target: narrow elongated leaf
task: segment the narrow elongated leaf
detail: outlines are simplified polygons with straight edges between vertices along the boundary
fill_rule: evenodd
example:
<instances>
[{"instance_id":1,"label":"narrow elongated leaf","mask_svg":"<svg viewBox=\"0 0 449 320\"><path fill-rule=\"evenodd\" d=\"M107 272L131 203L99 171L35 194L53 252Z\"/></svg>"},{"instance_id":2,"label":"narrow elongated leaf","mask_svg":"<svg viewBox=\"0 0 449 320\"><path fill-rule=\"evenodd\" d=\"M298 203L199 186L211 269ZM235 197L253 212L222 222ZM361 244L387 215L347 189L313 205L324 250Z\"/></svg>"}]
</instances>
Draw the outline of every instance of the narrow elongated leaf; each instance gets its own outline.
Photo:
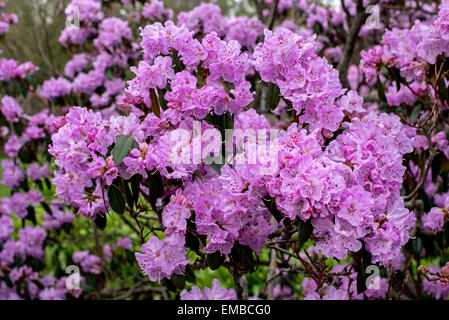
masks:
<instances>
[{"instance_id":1,"label":"narrow elongated leaf","mask_svg":"<svg viewBox=\"0 0 449 320\"><path fill-rule=\"evenodd\" d=\"M158 97L156 93L155 89L150 89L150 93L151 107L152 111L156 116L160 118L160 106Z\"/></svg>"},{"instance_id":2,"label":"narrow elongated leaf","mask_svg":"<svg viewBox=\"0 0 449 320\"><path fill-rule=\"evenodd\" d=\"M356 253L357 257L356 265L357 275L357 293L360 294L367 290L366 282L368 274L367 271L368 266L372 264L371 262L372 260L372 255L363 247L360 251Z\"/></svg>"},{"instance_id":3,"label":"narrow elongated leaf","mask_svg":"<svg viewBox=\"0 0 449 320\"><path fill-rule=\"evenodd\" d=\"M304 222L304 221L300 219L299 221L298 228L298 250L300 250L311 236L312 235L313 227L310 221Z\"/></svg>"},{"instance_id":4,"label":"narrow elongated leaf","mask_svg":"<svg viewBox=\"0 0 449 320\"><path fill-rule=\"evenodd\" d=\"M161 197L164 191L163 183L161 175L160 175L159 171L155 171L150 173L149 176L150 191L150 195L154 197L154 198L158 198Z\"/></svg>"},{"instance_id":5,"label":"narrow elongated leaf","mask_svg":"<svg viewBox=\"0 0 449 320\"><path fill-rule=\"evenodd\" d=\"M273 110L277 107L281 98L280 90L278 86L272 83L269 83L267 93L266 100L266 104L268 109Z\"/></svg>"},{"instance_id":6,"label":"narrow elongated leaf","mask_svg":"<svg viewBox=\"0 0 449 320\"><path fill-rule=\"evenodd\" d=\"M448 101L449 99L449 94L448 89L445 83L445 79L443 78L442 78L439 83L439 89L440 95L444 100Z\"/></svg>"},{"instance_id":7,"label":"narrow elongated leaf","mask_svg":"<svg viewBox=\"0 0 449 320\"><path fill-rule=\"evenodd\" d=\"M419 116L421 111L421 107L420 106L416 106L413 110L410 116L410 122L413 123L417 120Z\"/></svg>"},{"instance_id":8,"label":"narrow elongated leaf","mask_svg":"<svg viewBox=\"0 0 449 320\"><path fill-rule=\"evenodd\" d=\"M131 190L133 197L134 204L137 205L138 200L140 191L140 185L142 177L139 175L135 175L131 178L130 183L131 181Z\"/></svg>"},{"instance_id":9,"label":"narrow elongated leaf","mask_svg":"<svg viewBox=\"0 0 449 320\"><path fill-rule=\"evenodd\" d=\"M384 102L388 102L387 101L384 89L382 82L381 83L379 76L377 79L377 91L380 101Z\"/></svg>"},{"instance_id":10,"label":"narrow elongated leaf","mask_svg":"<svg viewBox=\"0 0 449 320\"><path fill-rule=\"evenodd\" d=\"M127 203L129 207L129 208L133 208L134 205L133 196L130 189L128 181L124 181L123 183L124 191L125 198Z\"/></svg>"},{"instance_id":11,"label":"narrow elongated leaf","mask_svg":"<svg viewBox=\"0 0 449 320\"><path fill-rule=\"evenodd\" d=\"M195 274L190 266L191 265L187 265L185 271L185 276L186 280L194 284L196 284L196 278Z\"/></svg>"},{"instance_id":12,"label":"narrow elongated leaf","mask_svg":"<svg viewBox=\"0 0 449 320\"><path fill-rule=\"evenodd\" d=\"M264 197L266 198L262 198L263 201L265 205L270 212L276 220L278 222L280 222L282 219L282 215L279 211L276 206L275 200L276 199Z\"/></svg>"},{"instance_id":13,"label":"narrow elongated leaf","mask_svg":"<svg viewBox=\"0 0 449 320\"><path fill-rule=\"evenodd\" d=\"M436 182L438 177L441 173L441 165L442 167L441 155L439 154L435 156L435 157L433 160L431 168L432 168L432 180L435 184Z\"/></svg>"},{"instance_id":14,"label":"narrow elongated leaf","mask_svg":"<svg viewBox=\"0 0 449 320\"><path fill-rule=\"evenodd\" d=\"M36 224L37 223L35 211L34 207L29 206L28 208L27 206L27 215L25 219L29 220L34 224Z\"/></svg>"}]
</instances>

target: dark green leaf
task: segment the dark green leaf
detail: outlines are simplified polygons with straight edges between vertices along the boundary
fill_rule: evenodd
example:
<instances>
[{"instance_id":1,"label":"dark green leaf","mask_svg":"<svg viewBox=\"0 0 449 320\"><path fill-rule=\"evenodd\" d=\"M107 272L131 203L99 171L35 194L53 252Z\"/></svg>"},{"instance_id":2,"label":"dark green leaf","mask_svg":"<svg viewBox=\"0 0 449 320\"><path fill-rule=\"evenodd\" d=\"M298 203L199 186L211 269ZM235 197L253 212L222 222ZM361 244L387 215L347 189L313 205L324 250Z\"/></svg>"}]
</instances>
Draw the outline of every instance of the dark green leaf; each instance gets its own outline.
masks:
<instances>
[{"instance_id":1,"label":"dark green leaf","mask_svg":"<svg viewBox=\"0 0 449 320\"><path fill-rule=\"evenodd\" d=\"M275 201L275 199L273 198L264 197L262 199L265 205L270 212L276 220L278 222L280 222L282 219L282 215L277 208Z\"/></svg>"},{"instance_id":2,"label":"dark green leaf","mask_svg":"<svg viewBox=\"0 0 449 320\"><path fill-rule=\"evenodd\" d=\"M123 214L125 210L125 200L123 195L121 191L115 185L111 185L108 189L108 196L109 204L114 211L119 214Z\"/></svg>"},{"instance_id":3,"label":"dark green leaf","mask_svg":"<svg viewBox=\"0 0 449 320\"><path fill-rule=\"evenodd\" d=\"M28 208L27 206L27 215L25 219L29 220L34 224L36 224L37 223L36 218L35 211L33 207L29 206Z\"/></svg>"},{"instance_id":4,"label":"dark green leaf","mask_svg":"<svg viewBox=\"0 0 449 320\"><path fill-rule=\"evenodd\" d=\"M173 274L171 278L171 280L174 285L177 289L183 290L185 286L185 283L186 279L183 275Z\"/></svg>"},{"instance_id":5,"label":"dark green leaf","mask_svg":"<svg viewBox=\"0 0 449 320\"><path fill-rule=\"evenodd\" d=\"M277 107L281 98L280 90L278 86L272 83L269 83L268 86L267 94L266 99L266 104L268 109L273 110Z\"/></svg>"},{"instance_id":6,"label":"dark green leaf","mask_svg":"<svg viewBox=\"0 0 449 320\"><path fill-rule=\"evenodd\" d=\"M140 189L140 185L142 177L142 176L137 174L131 177L133 178L130 179L131 185L131 189L133 197L134 204L137 205L138 200L139 196Z\"/></svg>"},{"instance_id":7,"label":"dark green leaf","mask_svg":"<svg viewBox=\"0 0 449 320\"><path fill-rule=\"evenodd\" d=\"M387 101L384 89L382 82L381 82L379 77L377 77L377 91L380 101L387 102Z\"/></svg>"},{"instance_id":8,"label":"dark green leaf","mask_svg":"<svg viewBox=\"0 0 449 320\"><path fill-rule=\"evenodd\" d=\"M310 237L312 235L313 227L310 221L305 222L301 219L299 219L298 230L298 250L300 250L304 245Z\"/></svg>"},{"instance_id":9,"label":"dark green leaf","mask_svg":"<svg viewBox=\"0 0 449 320\"><path fill-rule=\"evenodd\" d=\"M224 255L223 255L219 252L214 252L216 253L208 254L207 257L207 263L209 267L213 270L215 270L219 268L222 264L224 261Z\"/></svg>"},{"instance_id":10,"label":"dark green leaf","mask_svg":"<svg viewBox=\"0 0 449 320\"><path fill-rule=\"evenodd\" d=\"M41 202L41 204L45 211L51 215L52 215L52 211L48 204L45 202Z\"/></svg>"},{"instance_id":11,"label":"dark green leaf","mask_svg":"<svg viewBox=\"0 0 449 320\"><path fill-rule=\"evenodd\" d=\"M176 292L177 290L176 286L174 284L171 280L165 279L162 282L162 283L169 291Z\"/></svg>"},{"instance_id":12,"label":"dark green leaf","mask_svg":"<svg viewBox=\"0 0 449 320\"><path fill-rule=\"evenodd\" d=\"M150 89L150 93L151 107L152 111L156 116L160 118L160 106L158 97L156 93L155 89Z\"/></svg>"},{"instance_id":13,"label":"dark green leaf","mask_svg":"<svg viewBox=\"0 0 449 320\"><path fill-rule=\"evenodd\" d=\"M128 181L124 181L123 183L125 198L127 203L130 209L134 207L133 196L130 189Z\"/></svg>"},{"instance_id":14,"label":"dark green leaf","mask_svg":"<svg viewBox=\"0 0 449 320\"><path fill-rule=\"evenodd\" d=\"M315 22L312 28L313 28L313 32L317 34L321 34L323 31L323 25L322 27L321 23L317 22Z\"/></svg>"},{"instance_id":15,"label":"dark green leaf","mask_svg":"<svg viewBox=\"0 0 449 320\"><path fill-rule=\"evenodd\" d=\"M191 265L187 265L185 271L185 279L189 282L193 284L196 284L196 278L195 274L190 266Z\"/></svg>"},{"instance_id":16,"label":"dark green leaf","mask_svg":"<svg viewBox=\"0 0 449 320\"><path fill-rule=\"evenodd\" d=\"M14 130L17 136L21 136L22 134L22 127L20 123L21 122L14 122L13 125Z\"/></svg>"},{"instance_id":17,"label":"dark green leaf","mask_svg":"<svg viewBox=\"0 0 449 320\"><path fill-rule=\"evenodd\" d=\"M437 154L433 160L431 168L432 168L432 180L435 184L437 181L437 179L441 172L441 164L442 166L441 155L439 154Z\"/></svg>"},{"instance_id":18,"label":"dark green leaf","mask_svg":"<svg viewBox=\"0 0 449 320\"><path fill-rule=\"evenodd\" d=\"M359 254L360 259L357 263L357 267L356 268L358 273L357 274L357 293L360 294L364 292L367 289L366 284L367 277L368 275L367 270L368 266L372 264L371 262L372 258L371 254L363 247L357 254Z\"/></svg>"},{"instance_id":19,"label":"dark green leaf","mask_svg":"<svg viewBox=\"0 0 449 320\"><path fill-rule=\"evenodd\" d=\"M186 235L186 247L187 247L196 252L199 250L200 244L198 237L191 232L187 230ZM189 220L188 223L190 222Z\"/></svg>"},{"instance_id":20,"label":"dark green leaf","mask_svg":"<svg viewBox=\"0 0 449 320\"><path fill-rule=\"evenodd\" d=\"M104 214L97 214L97 215L94 220L96 225L100 230L104 230L106 228L107 220L106 215Z\"/></svg>"},{"instance_id":21,"label":"dark green leaf","mask_svg":"<svg viewBox=\"0 0 449 320\"><path fill-rule=\"evenodd\" d=\"M160 171L154 171L149 174L149 176L150 192L151 196L155 198L155 199L161 197L163 194L164 190L162 178L159 172Z\"/></svg>"},{"instance_id":22,"label":"dark green leaf","mask_svg":"<svg viewBox=\"0 0 449 320\"><path fill-rule=\"evenodd\" d=\"M446 79L442 78L439 83L439 91L440 95L445 101L449 101L449 94L448 89L445 84L445 80Z\"/></svg>"}]
</instances>

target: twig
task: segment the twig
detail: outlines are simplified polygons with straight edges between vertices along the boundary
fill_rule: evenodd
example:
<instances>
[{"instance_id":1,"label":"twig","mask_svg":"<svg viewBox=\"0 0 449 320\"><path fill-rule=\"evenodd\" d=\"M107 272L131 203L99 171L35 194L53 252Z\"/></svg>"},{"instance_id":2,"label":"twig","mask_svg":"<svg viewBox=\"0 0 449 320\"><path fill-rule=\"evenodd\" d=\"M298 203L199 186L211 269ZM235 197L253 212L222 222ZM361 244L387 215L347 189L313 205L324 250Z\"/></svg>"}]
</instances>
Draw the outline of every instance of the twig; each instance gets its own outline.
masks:
<instances>
[{"instance_id":1,"label":"twig","mask_svg":"<svg viewBox=\"0 0 449 320\"><path fill-rule=\"evenodd\" d=\"M358 35L360 30L362 26L365 22L369 15L369 14L365 12L365 9L363 5L363 0L357 0L357 6L356 14L352 22L343 51L343 56L338 66L339 75L342 86L346 88L350 87L347 75L350 63L355 49L355 45L358 39ZM370 0L369 6L377 4L378 0Z\"/></svg>"},{"instance_id":2,"label":"twig","mask_svg":"<svg viewBox=\"0 0 449 320\"><path fill-rule=\"evenodd\" d=\"M271 31L274 25L275 20L277 13L277 9L279 1L280 0L275 0L273 9L272 10L268 27Z\"/></svg>"}]
</instances>

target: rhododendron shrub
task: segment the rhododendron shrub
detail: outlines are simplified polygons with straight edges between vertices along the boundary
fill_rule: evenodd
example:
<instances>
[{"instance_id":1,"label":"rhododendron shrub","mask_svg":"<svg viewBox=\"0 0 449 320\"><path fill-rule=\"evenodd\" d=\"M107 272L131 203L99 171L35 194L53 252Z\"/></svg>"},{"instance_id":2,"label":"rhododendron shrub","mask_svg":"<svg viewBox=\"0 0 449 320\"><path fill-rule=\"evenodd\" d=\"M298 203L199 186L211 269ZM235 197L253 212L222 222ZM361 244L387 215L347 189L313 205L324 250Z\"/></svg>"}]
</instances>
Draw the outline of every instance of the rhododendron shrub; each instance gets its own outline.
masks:
<instances>
[{"instance_id":1,"label":"rhododendron shrub","mask_svg":"<svg viewBox=\"0 0 449 320\"><path fill-rule=\"evenodd\" d=\"M1 100L2 182L6 191L0 202L0 299L146 298L159 299L287 299L328 300L353 299L448 298L449 281L447 254L449 208L448 77L448 1L418 6L411 0L398 7L387 1L341 1L339 9L310 1L255 1L257 16L226 16L217 4L203 3L189 11L176 12L158 0L142 3L135 1L72 0L64 11L68 19L76 18L78 25L66 25L58 41L69 53L63 72L39 82L39 68L32 63L0 58ZM380 13L373 28L364 10L367 5L377 5ZM1 15L0 34L18 21L13 15ZM41 104L38 112L28 112L23 106L30 95Z\"/></svg>"}]
</instances>

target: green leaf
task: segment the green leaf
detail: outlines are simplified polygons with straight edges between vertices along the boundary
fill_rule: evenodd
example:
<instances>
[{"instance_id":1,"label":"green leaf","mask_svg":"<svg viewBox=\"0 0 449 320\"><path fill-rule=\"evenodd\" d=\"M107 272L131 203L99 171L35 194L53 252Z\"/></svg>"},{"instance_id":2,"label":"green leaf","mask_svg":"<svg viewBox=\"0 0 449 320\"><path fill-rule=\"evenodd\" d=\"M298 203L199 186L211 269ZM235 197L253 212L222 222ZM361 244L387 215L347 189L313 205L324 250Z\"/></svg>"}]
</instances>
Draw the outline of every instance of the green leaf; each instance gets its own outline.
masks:
<instances>
[{"instance_id":1,"label":"green leaf","mask_svg":"<svg viewBox=\"0 0 449 320\"><path fill-rule=\"evenodd\" d=\"M119 166L122 162L124 158L128 156L131 150L138 147L138 144L134 139L132 135L118 135L116 138L116 143L113 149L112 153L114 161L115 166Z\"/></svg>"},{"instance_id":2,"label":"green leaf","mask_svg":"<svg viewBox=\"0 0 449 320\"><path fill-rule=\"evenodd\" d=\"M277 208L275 201L275 199L270 197L271 198L263 197L262 200L267 208L276 220L278 222L280 222L282 219L282 215L280 211Z\"/></svg>"},{"instance_id":3,"label":"green leaf","mask_svg":"<svg viewBox=\"0 0 449 320\"><path fill-rule=\"evenodd\" d=\"M208 254L207 255L207 263L209 267L213 270L215 270L219 268L222 264L224 261L224 255L220 255L222 254L219 252L214 252L216 253Z\"/></svg>"},{"instance_id":4,"label":"green leaf","mask_svg":"<svg viewBox=\"0 0 449 320\"><path fill-rule=\"evenodd\" d=\"M167 87L163 89L158 89L159 104L162 109L165 110L167 109L167 102L164 97L165 93L168 91L170 91L166 89L170 87L168 84Z\"/></svg>"},{"instance_id":5,"label":"green leaf","mask_svg":"<svg viewBox=\"0 0 449 320\"><path fill-rule=\"evenodd\" d=\"M356 257L357 283L357 293L360 294L367 290L366 284L367 276L368 275L366 271L367 271L368 266L372 264L371 262L372 260L372 255L363 247L359 252L355 253Z\"/></svg>"},{"instance_id":6,"label":"green leaf","mask_svg":"<svg viewBox=\"0 0 449 320\"><path fill-rule=\"evenodd\" d=\"M137 205L139 197L140 187L142 176L138 174L135 175L130 178L131 185L131 189L133 197L134 204Z\"/></svg>"},{"instance_id":7,"label":"green leaf","mask_svg":"<svg viewBox=\"0 0 449 320\"><path fill-rule=\"evenodd\" d=\"M21 136L22 134L22 127L20 123L19 122L15 122L14 124L13 122L13 128L17 136Z\"/></svg>"},{"instance_id":8,"label":"green leaf","mask_svg":"<svg viewBox=\"0 0 449 320\"><path fill-rule=\"evenodd\" d=\"M122 193L115 185L111 185L108 189L108 196L109 204L114 211L119 214L123 214L125 210L125 201L124 197Z\"/></svg>"},{"instance_id":9,"label":"green leaf","mask_svg":"<svg viewBox=\"0 0 449 320\"><path fill-rule=\"evenodd\" d=\"M185 286L186 279L183 275L173 274L171 278L171 280L174 285L177 289L183 290Z\"/></svg>"},{"instance_id":10,"label":"green leaf","mask_svg":"<svg viewBox=\"0 0 449 320\"><path fill-rule=\"evenodd\" d=\"M189 282L193 284L196 284L196 278L195 274L191 268L191 266L189 265L187 265L185 271L185 279Z\"/></svg>"},{"instance_id":11,"label":"green leaf","mask_svg":"<svg viewBox=\"0 0 449 320\"><path fill-rule=\"evenodd\" d=\"M29 163L33 162L32 154L31 153L29 149L29 148L25 147L27 146L25 144L20 150L18 154L19 159L24 163Z\"/></svg>"},{"instance_id":12,"label":"green leaf","mask_svg":"<svg viewBox=\"0 0 449 320\"><path fill-rule=\"evenodd\" d=\"M254 251L250 247L236 243L233 247L231 251L230 258L230 263L237 268L239 272L246 273L251 273L255 271L256 263L254 256Z\"/></svg>"},{"instance_id":13,"label":"green leaf","mask_svg":"<svg viewBox=\"0 0 449 320\"><path fill-rule=\"evenodd\" d=\"M235 89L235 88L234 84L229 82L223 81L223 86L227 94L232 98L234 98L234 96L230 91L234 89Z\"/></svg>"},{"instance_id":14,"label":"green leaf","mask_svg":"<svg viewBox=\"0 0 449 320\"><path fill-rule=\"evenodd\" d=\"M315 22L312 28L313 28L313 32L317 34L319 34L323 33L323 27L320 22Z\"/></svg>"},{"instance_id":15,"label":"green leaf","mask_svg":"<svg viewBox=\"0 0 449 320\"><path fill-rule=\"evenodd\" d=\"M440 154L437 154L433 160L431 168L432 170L432 180L435 184L437 181L437 179L441 172L441 169L442 163Z\"/></svg>"},{"instance_id":16,"label":"green leaf","mask_svg":"<svg viewBox=\"0 0 449 320\"><path fill-rule=\"evenodd\" d=\"M130 189L128 181L124 181L123 183L124 191L125 196L127 204L128 204L129 208L133 208L134 206L133 196Z\"/></svg>"},{"instance_id":17,"label":"green leaf","mask_svg":"<svg viewBox=\"0 0 449 320\"><path fill-rule=\"evenodd\" d=\"M150 195L156 199L162 196L164 191L163 183L162 178L159 172L160 171L154 171L150 173L148 179L146 180L150 182L149 183Z\"/></svg>"},{"instance_id":18,"label":"green leaf","mask_svg":"<svg viewBox=\"0 0 449 320\"><path fill-rule=\"evenodd\" d=\"M104 230L106 228L107 220L106 215L104 214L97 214L94 221L96 225L100 230Z\"/></svg>"},{"instance_id":19,"label":"green leaf","mask_svg":"<svg viewBox=\"0 0 449 320\"><path fill-rule=\"evenodd\" d=\"M151 107L153 113L159 118L160 118L160 106L158 97L156 93L155 89L150 89L150 93Z\"/></svg>"},{"instance_id":20,"label":"green leaf","mask_svg":"<svg viewBox=\"0 0 449 320\"><path fill-rule=\"evenodd\" d=\"M417 120L419 116L421 111L421 107L419 105L415 107L412 112L410 116L410 122L413 123Z\"/></svg>"},{"instance_id":21,"label":"green leaf","mask_svg":"<svg viewBox=\"0 0 449 320\"><path fill-rule=\"evenodd\" d=\"M210 164L210 168L211 166L220 176L221 174L221 169L224 164L221 164L213 162L213 163Z\"/></svg>"},{"instance_id":22,"label":"green leaf","mask_svg":"<svg viewBox=\"0 0 449 320\"><path fill-rule=\"evenodd\" d=\"M385 78L388 78L389 74L388 68L384 65L382 65L381 68L381 72Z\"/></svg>"},{"instance_id":23,"label":"green leaf","mask_svg":"<svg viewBox=\"0 0 449 320\"><path fill-rule=\"evenodd\" d=\"M107 79L110 80L114 79L113 78L113 74L111 69L109 68L107 69L105 74Z\"/></svg>"},{"instance_id":24,"label":"green leaf","mask_svg":"<svg viewBox=\"0 0 449 320\"><path fill-rule=\"evenodd\" d=\"M33 224L37 225L35 224L37 223L35 211L34 207L29 206L28 208L27 206L27 217L26 215L25 219L30 220Z\"/></svg>"},{"instance_id":25,"label":"green leaf","mask_svg":"<svg viewBox=\"0 0 449 320\"><path fill-rule=\"evenodd\" d=\"M189 230L187 230L186 235L186 247L187 247L196 252L198 252L200 247L200 243L198 237L193 233ZM187 222L188 229L195 229L196 227L194 223L190 221L190 218Z\"/></svg>"},{"instance_id":26,"label":"green leaf","mask_svg":"<svg viewBox=\"0 0 449 320\"><path fill-rule=\"evenodd\" d=\"M177 290L176 286L174 284L171 280L165 279L164 280L163 278L162 283L169 291L176 292Z\"/></svg>"},{"instance_id":27,"label":"green leaf","mask_svg":"<svg viewBox=\"0 0 449 320\"><path fill-rule=\"evenodd\" d=\"M384 102L388 102L387 101L384 89L382 82L381 82L379 77L377 77L377 91L380 101Z\"/></svg>"},{"instance_id":28,"label":"green leaf","mask_svg":"<svg viewBox=\"0 0 449 320\"><path fill-rule=\"evenodd\" d=\"M228 112L226 112L221 116L222 128L223 129L233 129L234 127L234 119L232 115Z\"/></svg>"},{"instance_id":29,"label":"green leaf","mask_svg":"<svg viewBox=\"0 0 449 320\"><path fill-rule=\"evenodd\" d=\"M48 204L45 202L41 202L41 204L44 209L48 214L53 215L52 211Z\"/></svg>"},{"instance_id":30,"label":"green leaf","mask_svg":"<svg viewBox=\"0 0 449 320\"><path fill-rule=\"evenodd\" d=\"M301 219L299 219L298 230L298 250L300 250L311 236L313 231L313 227L310 221L305 222Z\"/></svg>"},{"instance_id":31,"label":"green leaf","mask_svg":"<svg viewBox=\"0 0 449 320\"><path fill-rule=\"evenodd\" d=\"M442 78L439 83L439 89L440 95L444 100L449 101L449 94L448 89L445 84L445 80L446 79Z\"/></svg>"},{"instance_id":32,"label":"green leaf","mask_svg":"<svg viewBox=\"0 0 449 320\"><path fill-rule=\"evenodd\" d=\"M266 104L268 109L273 110L277 107L281 98L280 90L278 86L272 83L269 83L268 86L267 94L266 99Z\"/></svg>"}]
</instances>

